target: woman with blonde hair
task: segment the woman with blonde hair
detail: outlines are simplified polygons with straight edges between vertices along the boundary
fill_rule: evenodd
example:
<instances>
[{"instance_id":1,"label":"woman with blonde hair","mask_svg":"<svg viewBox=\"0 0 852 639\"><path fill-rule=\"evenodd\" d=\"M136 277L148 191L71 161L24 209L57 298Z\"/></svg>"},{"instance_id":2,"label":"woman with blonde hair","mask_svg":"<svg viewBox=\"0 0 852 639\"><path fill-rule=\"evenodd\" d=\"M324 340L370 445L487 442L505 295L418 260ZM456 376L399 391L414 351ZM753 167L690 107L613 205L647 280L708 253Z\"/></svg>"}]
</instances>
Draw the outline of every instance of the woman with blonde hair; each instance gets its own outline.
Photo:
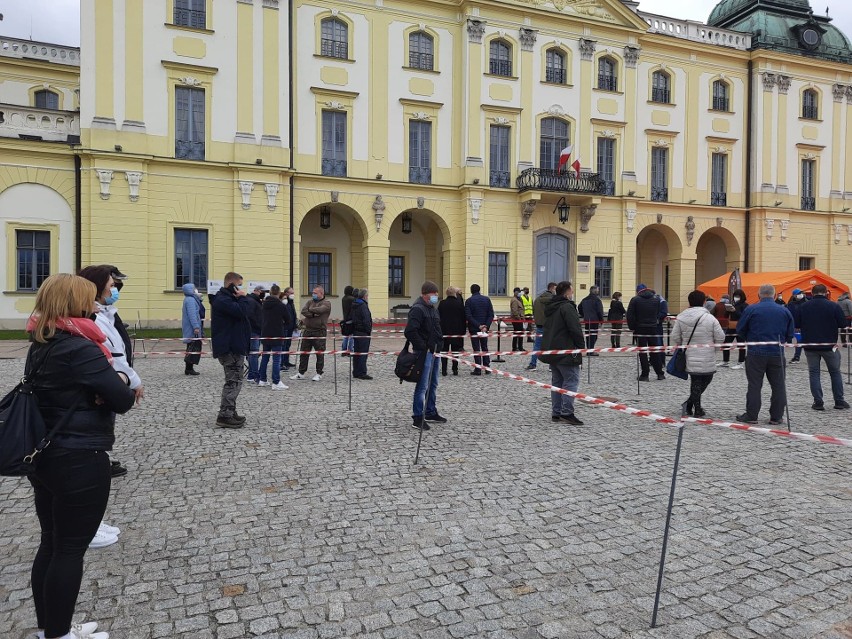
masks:
<instances>
[{"instance_id":1,"label":"woman with blonde hair","mask_svg":"<svg viewBox=\"0 0 852 639\"><path fill-rule=\"evenodd\" d=\"M48 431L68 413L72 413L66 424L39 456L35 472L28 478L34 489L35 506L41 529L41 542L32 566L31 581L40 639L108 639L108 632L95 632L97 623L71 625L82 579L84 555L100 524L109 498L111 477L109 451L113 446L115 413L126 413L134 404L136 394L129 387L129 377L113 370L111 353L105 344L106 337L93 320L98 292L94 284L81 277L65 273L49 276L39 288L34 312L26 326L32 340L25 372L31 375L41 414Z\"/></svg>"},{"instance_id":2,"label":"woman with blonde hair","mask_svg":"<svg viewBox=\"0 0 852 639\"><path fill-rule=\"evenodd\" d=\"M446 290L446 297L438 304L438 311L440 318L442 332L444 336L441 352L453 353L462 351L464 347L463 336L466 330L466 323L464 306L460 296L461 289L450 285ZM447 376L449 359L441 358L442 375ZM458 361L452 360L452 375L458 375ZM455 337L445 337L450 335Z\"/></svg>"}]
</instances>

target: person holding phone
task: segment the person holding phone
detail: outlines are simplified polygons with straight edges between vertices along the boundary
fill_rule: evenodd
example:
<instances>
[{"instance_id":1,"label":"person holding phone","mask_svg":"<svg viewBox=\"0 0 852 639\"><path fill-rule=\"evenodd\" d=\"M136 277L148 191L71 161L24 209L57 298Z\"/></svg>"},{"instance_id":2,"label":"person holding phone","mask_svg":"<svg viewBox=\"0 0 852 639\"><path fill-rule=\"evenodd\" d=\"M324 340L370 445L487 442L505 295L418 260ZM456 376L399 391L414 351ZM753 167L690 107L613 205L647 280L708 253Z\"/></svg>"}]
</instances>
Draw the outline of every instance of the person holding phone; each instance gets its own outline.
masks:
<instances>
[{"instance_id":1,"label":"person holding phone","mask_svg":"<svg viewBox=\"0 0 852 639\"><path fill-rule=\"evenodd\" d=\"M236 401L242 388L243 378L243 367L250 348L251 330L249 317L253 311L253 301L248 299L246 292L242 289L243 277L236 272L228 272L224 278L224 285L218 292L213 300L211 314L212 347L213 357L217 359L224 368L225 379L216 426L223 428L242 428L246 420L236 412Z\"/></svg>"}]
</instances>

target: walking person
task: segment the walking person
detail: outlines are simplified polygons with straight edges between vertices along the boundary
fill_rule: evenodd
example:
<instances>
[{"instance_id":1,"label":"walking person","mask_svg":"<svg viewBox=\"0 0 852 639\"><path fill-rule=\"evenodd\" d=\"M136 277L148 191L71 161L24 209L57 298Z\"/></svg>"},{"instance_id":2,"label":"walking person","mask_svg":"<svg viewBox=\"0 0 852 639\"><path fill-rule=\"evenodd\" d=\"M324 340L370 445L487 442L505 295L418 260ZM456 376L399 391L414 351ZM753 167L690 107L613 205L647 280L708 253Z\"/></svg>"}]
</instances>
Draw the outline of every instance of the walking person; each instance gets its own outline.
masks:
<instances>
[{"instance_id":1,"label":"walking person","mask_svg":"<svg viewBox=\"0 0 852 639\"><path fill-rule=\"evenodd\" d=\"M852 299L850 299L850 292L846 291L840 295L837 302L841 309L846 320L845 328L841 332L841 341L844 348L848 347L848 343L852 341L852 329L849 328L852 326Z\"/></svg>"},{"instance_id":2,"label":"walking person","mask_svg":"<svg viewBox=\"0 0 852 639\"><path fill-rule=\"evenodd\" d=\"M26 325L32 341L27 359L26 374L33 374L35 395L47 430L51 429L71 411L70 420L39 456L35 471L28 478L33 488L35 508L41 530L39 547L32 565L31 584L39 637L50 639L108 639L108 632L96 632L97 622L71 625L82 580L85 554L101 523L110 496L111 472L108 453L114 444L115 414L129 412L137 398L126 374L113 369L105 335L90 317L94 310L94 299L100 293L93 283L82 277L61 273L48 277L38 289L33 314Z\"/></svg>"},{"instance_id":3,"label":"walking person","mask_svg":"<svg viewBox=\"0 0 852 639\"><path fill-rule=\"evenodd\" d=\"M522 292L520 288L516 287L513 292L513 295L510 301L510 317L513 330L512 351L523 351L524 339L524 305L522 299Z\"/></svg>"},{"instance_id":4,"label":"walking person","mask_svg":"<svg viewBox=\"0 0 852 639\"><path fill-rule=\"evenodd\" d=\"M477 283L470 286L471 296L465 302L465 312L473 352L488 352L488 341L487 334L494 319L494 310L490 298L481 294L481 288ZM486 366L490 366L490 355L475 355L474 359L475 363ZM474 376L480 376L483 371L477 368L470 373ZM485 372L490 375L490 370Z\"/></svg>"},{"instance_id":5,"label":"walking person","mask_svg":"<svg viewBox=\"0 0 852 639\"><path fill-rule=\"evenodd\" d=\"M185 367L185 375L196 376L201 374L193 367L199 365L203 343L202 338L204 337L203 322L206 315L206 309L194 283L188 283L183 285L182 289L184 296L182 308L182 338L186 346L186 353L184 357Z\"/></svg>"},{"instance_id":6,"label":"walking person","mask_svg":"<svg viewBox=\"0 0 852 639\"><path fill-rule=\"evenodd\" d=\"M746 399L746 411L736 417L737 421L750 424L756 424L761 406L761 392L765 375L771 387L770 414L770 425L781 425L786 403L786 390L784 378L785 372L783 347L777 342L788 343L792 341L794 330L793 317L788 309L775 303L775 287L770 284L762 284L759 289L759 302L745 308L738 322L737 331L740 339L745 342L776 342L773 344L749 346L745 366L748 385Z\"/></svg>"},{"instance_id":7,"label":"walking person","mask_svg":"<svg viewBox=\"0 0 852 639\"><path fill-rule=\"evenodd\" d=\"M794 356L789 363L794 364L800 362L802 351L802 347L798 346L803 341L801 331L801 312L803 308L809 301L802 289L797 288L792 291L792 295L786 307L792 314L796 330L794 335L797 345L794 352Z\"/></svg>"},{"instance_id":8,"label":"walking person","mask_svg":"<svg viewBox=\"0 0 852 639\"><path fill-rule=\"evenodd\" d=\"M591 349L595 348L599 329L604 319L603 305L599 295L599 287L595 285L589 289L589 295L583 299L579 306L579 314L583 321L583 325L587 328L586 348ZM590 352L587 356L597 356L600 354Z\"/></svg>"},{"instance_id":9,"label":"walking person","mask_svg":"<svg viewBox=\"0 0 852 639\"><path fill-rule=\"evenodd\" d=\"M668 316L668 309L667 302L644 284L639 284L636 289L637 295L629 302L626 314L628 326L634 333L637 345L641 347L662 346L662 321ZM638 377L639 381L649 381L650 368L653 367L658 380L664 380L664 357L662 351L656 351L651 353L643 352L639 354L641 371Z\"/></svg>"},{"instance_id":10,"label":"walking person","mask_svg":"<svg viewBox=\"0 0 852 639\"><path fill-rule=\"evenodd\" d=\"M573 289L570 282L564 281L558 284L554 296L545 309L546 318L542 343L542 350L567 350L584 348L585 340L576 306L573 300ZM583 358L581 354L546 354L539 357L543 362L551 364L552 386L576 393L579 387L580 373ZM573 425L584 425L582 421L574 415L574 396L551 391L551 414L553 422L563 422Z\"/></svg>"},{"instance_id":11,"label":"walking person","mask_svg":"<svg viewBox=\"0 0 852 639\"><path fill-rule=\"evenodd\" d=\"M622 292L614 292L611 301L607 316L607 320L611 323L611 346L614 348L621 348L621 334L623 330L623 325L626 312L625 308L621 300L622 296Z\"/></svg>"},{"instance_id":12,"label":"walking person","mask_svg":"<svg viewBox=\"0 0 852 639\"><path fill-rule=\"evenodd\" d=\"M263 352L259 366L259 376L258 387L269 386L274 390L287 390L288 386L280 380L283 343L283 338L285 334L286 306L280 298L281 291L277 284L273 284L263 302L261 333ZM272 362L271 385L267 376L267 369L271 358Z\"/></svg>"},{"instance_id":13,"label":"walking person","mask_svg":"<svg viewBox=\"0 0 852 639\"><path fill-rule=\"evenodd\" d=\"M701 396L712 381L716 367L715 363L716 357L714 348L710 348L709 345L722 344L725 338L725 333L717 319L705 306L706 296L701 290L694 290L688 296L689 308L680 313L677 317L671 333L671 341L674 346L687 345L699 348L685 348L686 362L686 370L690 378L690 393L688 399L681 405L681 416L705 417L706 413L701 404Z\"/></svg>"},{"instance_id":14,"label":"walking person","mask_svg":"<svg viewBox=\"0 0 852 639\"><path fill-rule=\"evenodd\" d=\"M824 411L824 402L820 376L820 365L824 360L829 374L835 409L841 410L851 408L844 398L844 385L840 369L841 355L835 346L839 331L844 331L849 324L839 304L827 299L827 287L822 284L815 284L812 289L812 298L808 303L801 306L800 311L801 334L803 339L805 356L808 364L810 390L814 400L812 408L818 411ZM828 344L819 346L810 346L806 344Z\"/></svg>"},{"instance_id":15,"label":"walking person","mask_svg":"<svg viewBox=\"0 0 852 639\"><path fill-rule=\"evenodd\" d=\"M372 318L368 303L369 289L354 289L353 294L353 301L349 317L353 323L352 347L354 360L353 365L353 378L363 380L370 380L374 379L367 373L367 354L370 349L372 326Z\"/></svg>"},{"instance_id":16,"label":"walking person","mask_svg":"<svg viewBox=\"0 0 852 639\"><path fill-rule=\"evenodd\" d=\"M545 291L538 295L533 303L533 316L536 328L536 335L533 347L534 351L526 370L537 370L538 357L537 352L541 350L541 346L543 337L543 331L545 320L545 308L555 294L557 284L553 282L549 282Z\"/></svg>"},{"instance_id":17,"label":"walking person","mask_svg":"<svg viewBox=\"0 0 852 639\"><path fill-rule=\"evenodd\" d=\"M242 288L243 277L235 272L228 272L224 278L223 285L213 298L211 310L212 354L223 367L225 379L222 391L219 411L215 426L223 428L243 428L246 418L237 413L236 402L243 384L243 368L251 343L251 327L249 318L254 312L254 301L250 300Z\"/></svg>"},{"instance_id":18,"label":"walking person","mask_svg":"<svg viewBox=\"0 0 852 639\"><path fill-rule=\"evenodd\" d=\"M342 320L345 321L349 319L352 306L355 299L354 294L354 287L351 285L347 285L344 289L344 294L341 300L342 310ZM343 336L341 347L341 351L354 350L354 345L351 336ZM351 354L349 353L343 353L342 356L347 357Z\"/></svg>"},{"instance_id":19,"label":"walking person","mask_svg":"<svg viewBox=\"0 0 852 639\"><path fill-rule=\"evenodd\" d=\"M257 285L247 297L251 311L249 315L250 328L251 332L250 343L250 351L248 357L248 370L247 379L249 383L257 384L259 381L259 354L261 345L262 315L262 307L266 292L262 285Z\"/></svg>"},{"instance_id":20,"label":"walking person","mask_svg":"<svg viewBox=\"0 0 852 639\"><path fill-rule=\"evenodd\" d=\"M312 290L312 298L306 302L301 311L304 325L301 342L298 372L290 377L291 380L304 380L308 367L311 349L316 351L316 373L311 379L315 382L321 381L324 369L327 331L327 323L331 310L331 303L325 296L324 287L318 286Z\"/></svg>"},{"instance_id":21,"label":"walking person","mask_svg":"<svg viewBox=\"0 0 852 639\"><path fill-rule=\"evenodd\" d=\"M438 305L438 310L443 338L441 352L446 352L450 354L460 352L464 349L463 336L466 330L466 322L464 305L459 294L461 289L451 286L446 289L446 296ZM447 376L449 359L441 357L441 375ZM459 365L458 361L452 359L452 375L458 376Z\"/></svg>"},{"instance_id":22,"label":"walking person","mask_svg":"<svg viewBox=\"0 0 852 639\"><path fill-rule=\"evenodd\" d=\"M414 353L423 357L423 367L421 376L414 388L412 415L412 427L416 429L429 430L431 426L426 422L447 423L446 419L439 414L437 409L438 369L436 362L435 353L440 352L442 345L441 320L436 307L438 303L438 287L434 282L425 281L421 287L421 295L412 306L409 312L407 324L404 332L406 340L410 343Z\"/></svg>"}]
</instances>

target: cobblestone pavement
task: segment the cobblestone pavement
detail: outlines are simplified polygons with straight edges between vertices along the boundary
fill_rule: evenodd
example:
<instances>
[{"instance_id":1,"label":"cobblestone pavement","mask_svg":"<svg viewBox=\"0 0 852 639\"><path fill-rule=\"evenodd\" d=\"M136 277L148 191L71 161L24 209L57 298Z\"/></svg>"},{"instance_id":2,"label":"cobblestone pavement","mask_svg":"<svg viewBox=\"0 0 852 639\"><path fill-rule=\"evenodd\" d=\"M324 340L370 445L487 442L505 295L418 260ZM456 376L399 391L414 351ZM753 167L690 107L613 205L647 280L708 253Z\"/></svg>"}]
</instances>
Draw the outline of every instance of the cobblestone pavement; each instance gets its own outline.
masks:
<instances>
[{"instance_id":1,"label":"cobblestone pavement","mask_svg":"<svg viewBox=\"0 0 852 639\"><path fill-rule=\"evenodd\" d=\"M205 358L199 378L184 377L180 360L150 358L137 363L148 392L144 405L119 420L116 456L131 472L114 481L107 520L123 529L119 544L89 553L76 618L99 620L115 639L186 638L514 638L850 638L852 632L852 450L692 425L686 427L658 629L649 628L677 430L606 409L578 405L583 427L551 424L548 392L494 376L471 377L464 366L459 377L441 378L438 407L450 422L424 434L420 465L412 465L417 437L409 425L412 386L392 379L392 357L371 358L372 382L354 380L352 410L348 412L348 360L339 358L339 387L335 396L331 361L322 382L291 382L289 391L244 387L238 406L248 418L246 429L235 431L213 429L223 374L218 364ZM37 526L26 481L1 479L0 496L0 638L28 637L34 622L28 571L37 543ZM674 416L687 393L687 383L672 379L644 384L637 397L634 357L603 356L592 360L591 384L584 369L580 389ZM790 368L793 429L852 437L852 412L812 412L805 363ZM730 419L744 408L745 371L720 370L704 401L712 417ZM21 360L0 360L0 379L5 390L20 373ZM510 356L503 369L520 373L528 359ZM545 366L531 376L549 382Z\"/></svg>"}]
</instances>

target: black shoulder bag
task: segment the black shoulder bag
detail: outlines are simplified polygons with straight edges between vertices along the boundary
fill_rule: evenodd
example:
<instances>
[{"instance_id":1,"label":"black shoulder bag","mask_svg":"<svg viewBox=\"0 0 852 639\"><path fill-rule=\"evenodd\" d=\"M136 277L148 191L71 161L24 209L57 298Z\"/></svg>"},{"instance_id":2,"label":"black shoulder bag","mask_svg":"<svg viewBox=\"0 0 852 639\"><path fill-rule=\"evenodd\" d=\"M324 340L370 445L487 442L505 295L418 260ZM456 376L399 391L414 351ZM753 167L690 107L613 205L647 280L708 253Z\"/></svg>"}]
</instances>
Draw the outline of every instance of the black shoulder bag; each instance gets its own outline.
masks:
<instances>
[{"instance_id":1,"label":"black shoulder bag","mask_svg":"<svg viewBox=\"0 0 852 639\"><path fill-rule=\"evenodd\" d=\"M410 342L406 340L404 347L397 357L394 372L396 376L400 379L400 385L403 381L415 383L419 382L423 373L426 351L419 353L409 351Z\"/></svg>"}]
</instances>

